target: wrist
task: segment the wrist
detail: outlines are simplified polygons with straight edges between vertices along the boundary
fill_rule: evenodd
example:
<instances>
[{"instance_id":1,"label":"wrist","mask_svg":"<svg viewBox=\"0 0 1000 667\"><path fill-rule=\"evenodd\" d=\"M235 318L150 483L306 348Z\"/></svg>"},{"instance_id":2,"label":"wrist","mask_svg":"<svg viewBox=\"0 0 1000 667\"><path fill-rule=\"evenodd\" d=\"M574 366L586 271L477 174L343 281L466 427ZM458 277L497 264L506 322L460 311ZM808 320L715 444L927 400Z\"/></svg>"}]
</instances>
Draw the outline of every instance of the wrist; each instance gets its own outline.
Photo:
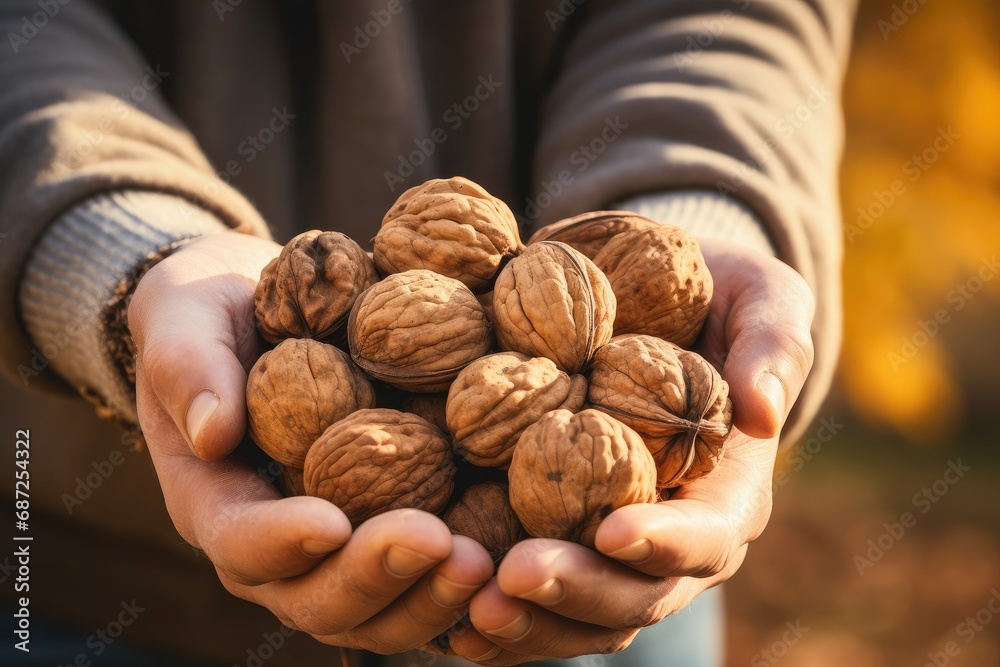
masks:
<instances>
[{"instance_id":1,"label":"wrist","mask_svg":"<svg viewBox=\"0 0 1000 667\"><path fill-rule=\"evenodd\" d=\"M24 384L50 368L96 406L100 416L124 424L136 424L133 357L125 316L133 288L146 270L192 238L223 231L228 228L217 217L178 197L154 192L126 191L103 194L87 200L55 219L31 253L22 278L19 294L20 313L36 349L32 363L22 364L18 370Z\"/></svg>"}]
</instances>

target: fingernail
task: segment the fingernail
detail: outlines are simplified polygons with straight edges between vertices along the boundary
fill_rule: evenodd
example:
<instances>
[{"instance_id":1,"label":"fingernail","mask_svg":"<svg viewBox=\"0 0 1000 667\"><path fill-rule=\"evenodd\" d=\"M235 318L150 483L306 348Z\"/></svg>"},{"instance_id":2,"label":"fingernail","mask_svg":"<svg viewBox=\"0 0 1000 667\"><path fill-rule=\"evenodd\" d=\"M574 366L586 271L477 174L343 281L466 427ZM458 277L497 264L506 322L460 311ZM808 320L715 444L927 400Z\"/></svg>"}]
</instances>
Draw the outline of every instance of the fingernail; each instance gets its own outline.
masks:
<instances>
[{"instance_id":1,"label":"fingernail","mask_svg":"<svg viewBox=\"0 0 1000 667\"><path fill-rule=\"evenodd\" d=\"M759 379L757 383L757 387L764 395L773 407L778 418L779 422L784 420L785 410L786 396L784 388L778 376L771 372L765 372Z\"/></svg>"},{"instance_id":2,"label":"fingernail","mask_svg":"<svg viewBox=\"0 0 1000 667\"><path fill-rule=\"evenodd\" d=\"M529 591L518 596L519 598L526 599L541 605L552 605L561 601L565 595L565 590L561 581L557 578L552 578L533 590Z\"/></svg>"},{"instance_id":3,"label":"fingernail","mask_svg":"<svg viewBox=\"0 0 1000 667\"><path fill-rule=\"evenodd\" d=\"M310 539L306 539L301 542L300 549L305 555L312 557L317 557L326 555L336 550L339 546L331 543Z\"/></svg>"},{"instance_id":4,"label":"fingernail","mask_svg":"<svg viewBox=\"0 0 1000 667\"><path fill-rule=\"evenodd\" d=\"M444 607L456 607L468 601L480 586L472 585L465 585L454 582L439 574L435 574L431 579L429 588L430 596L435 602Z\"/></svg>"},{"instance_id":5,"label":"fingernail","mask_svg":"<svg viewBox=\"0 0 1000 667\"><path fill-rule=\"evenodd\" d=\"M186 417L186 424L189 441L197 449L198 438L204 427L220 403L220 397L208 388L199 392L190 403Z\"/></svg>"},{"instance_id":6,"label":"fingernail","mask_svg":"<svg viewBox=\"0 0 1000 667\"><path fill-rule=\"evenodd\" d=\"M483 630L485 633L505 639L514 641L519 639L526 635L530 629L532 624L532 617L529 611L524 611L512 621L505 625L494 630Z\"/></svg>"},{"instance_id":7,"label":"fingernail","mask_svg":"<svg viewBox=\"0 0 1000 667\"><path fill-rule=\"evenodd\" d=\"M606 554L610 557L623 562L638 564L642 563L649 559L653 553L653 546L650 540L646 538L642 538L616 551Z\"/></svg>"},{"instance_id":8,"label":"fingernail","mask_svg":"<svg viewBox=\"0 0 1000 667\"><path fill-rule=\"evenodd\" d=\"M398 577L410 577L434 565L437 561L410 549L393 544L387 551L384 564L389 573Z\"/></svg>"},{"instance_id":9,"label":"fingernail","mask_svg":"<svg viewBox=\"0 0 1000 667\"><path fill-rule=\"evenodd\" d=\"M490 651L480 656L476 657L472 657L468 658L473 662L483 662L494 659L501 653L502 649L498 646L494 646Z\"/></svg>"}]
</instances>

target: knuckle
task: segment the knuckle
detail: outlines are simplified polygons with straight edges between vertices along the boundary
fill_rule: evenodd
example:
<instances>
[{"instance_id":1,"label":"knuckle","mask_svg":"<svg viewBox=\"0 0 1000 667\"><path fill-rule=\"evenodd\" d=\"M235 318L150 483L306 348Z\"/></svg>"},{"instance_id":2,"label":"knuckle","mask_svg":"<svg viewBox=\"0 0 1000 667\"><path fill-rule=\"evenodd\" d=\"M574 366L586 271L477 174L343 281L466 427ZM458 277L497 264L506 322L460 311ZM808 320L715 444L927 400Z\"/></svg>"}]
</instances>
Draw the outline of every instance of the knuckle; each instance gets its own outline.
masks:
<instances>
[{"instance_id":1,"label":"knuckle","mask_svg":"<svg viewBox=\"0 0 1000 667\"><path fill-rule=\"evenodd\" d=\"M622 651L629 647L639 632L639 629L630 629L611 635L599 648L598 653L607 655L617 653Z\"/></svg>"},{"instance_id":2,"label":"knuckle","mask_svg":"<svg viewBox=\"0 0 1000 667\"><path fill-rule=\"evenodd\" d=\"M628 630L636 630L654 625L665 618L669 614L669 609L665 598L661 598L650 605L629 615L624 621L621 629Z\"/></svg>"},{"instance_id":3,"label":"knuckle","mask_svg":"<svg viewBox=\"0 0 1000 667\"><path fill-rule=\"evenodd\" d=\"M751 514L748 524L747 537L746 542L748 543L756 540L762 535L769 521L773 507L773 490L770 484L762 486L757 495L754 510Z\"/></svg>"},{"instance_id":4,"label":"knuckle","mask_svg":"<svg viewBox=\"0 0 1000 667\"><path fill-rule=\"evenodd\" d=\"M812 334L804 323L787 325L781 328L778 333L782 347L790 356L795 364L802 373L803 378L809 372L813 365L815 357L815 352Z\"/></svg>"},{"instance_id":5,"label":"knuckle","mask_svg":"<svg viewBox=\"0 0 1000 667\"><path fill-rule=\"evenodd\" d=\"M291 610L290 619L294 626L309 635L315 637L320 637L339 634L345 629L331 619L310 606L303 604L298 604Z\"/></svg>"}]
</instances>

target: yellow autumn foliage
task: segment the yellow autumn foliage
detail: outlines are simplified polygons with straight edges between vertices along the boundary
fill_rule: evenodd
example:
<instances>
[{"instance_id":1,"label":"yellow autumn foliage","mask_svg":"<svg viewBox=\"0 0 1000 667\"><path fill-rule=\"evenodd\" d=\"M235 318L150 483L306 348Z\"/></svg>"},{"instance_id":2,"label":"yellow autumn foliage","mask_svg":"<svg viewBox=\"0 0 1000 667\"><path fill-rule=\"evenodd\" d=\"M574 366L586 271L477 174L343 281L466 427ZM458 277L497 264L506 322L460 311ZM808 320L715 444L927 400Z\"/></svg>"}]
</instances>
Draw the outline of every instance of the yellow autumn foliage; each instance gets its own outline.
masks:
<instances>
[{"instance_id":1,"label":"yellow autumn foliage","mask_svg":"<svg viewBox=\"0 0 1000 667\"><path fill-rule=\"evenodd\" d=\"M841 361L842 389L856 414L873 424L891 427L915 441L925 441L956 427L963 414L962 384L940 331L971 314L965 306L973 299L996 300L1000 292L1000 280L986 280L975 294L965 294L963 286L976 287L979 268L1000 249L1000 135L996 125L1000 107L1000 49L996 35L1000 7L971 0L925 3L900 29L883 34L877 22L890 14L893 2L863 2L844 94L848 137L842 173L842 199L845 227L845 338Z\"/></svg>"}]
</instances>

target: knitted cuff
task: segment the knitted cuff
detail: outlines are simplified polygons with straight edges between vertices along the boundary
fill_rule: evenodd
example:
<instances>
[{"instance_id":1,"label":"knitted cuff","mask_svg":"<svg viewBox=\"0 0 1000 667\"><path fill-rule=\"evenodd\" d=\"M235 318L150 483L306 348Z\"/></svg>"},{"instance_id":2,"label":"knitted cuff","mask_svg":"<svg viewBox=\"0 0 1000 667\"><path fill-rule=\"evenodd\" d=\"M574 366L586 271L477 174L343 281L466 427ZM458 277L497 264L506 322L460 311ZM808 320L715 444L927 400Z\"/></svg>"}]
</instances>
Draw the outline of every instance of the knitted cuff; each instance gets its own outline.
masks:
<instances>
[{"instance_id":1,"label":"knitted cuff","mask_svg":"<svg viewBox=\"0 0 1000 667\"><path fill-rule=\"evenodd\" d=\"M613 205L613 207L631 211L661 223L670 223L686 230L698 239L711 238L723 239L753 247L775 256L776 251L762 223L750 208L739 201L708 190L674 190L660 193L642 195L629 198Z\"/></svg>"},{"instance_id":2,"label":"knitted cuff","mask_svg":"<svg viewBox=\"0 0 1000 667\"><path fill-rule=\"evenodd\" d=\"M33 377L52 369L98 407L98 415L124 425L137 424L134 388L133 351L127 329L127 304L137 281L151 266L191 238L228 229L218 218L181 198L160 193L140 191L120 191L94 197L69 210L52 223L31 254L22 279L19 294L21 316L36 347L31 358L17 368L23 382L28 385Z\"/></svg>"}]
</instances>

